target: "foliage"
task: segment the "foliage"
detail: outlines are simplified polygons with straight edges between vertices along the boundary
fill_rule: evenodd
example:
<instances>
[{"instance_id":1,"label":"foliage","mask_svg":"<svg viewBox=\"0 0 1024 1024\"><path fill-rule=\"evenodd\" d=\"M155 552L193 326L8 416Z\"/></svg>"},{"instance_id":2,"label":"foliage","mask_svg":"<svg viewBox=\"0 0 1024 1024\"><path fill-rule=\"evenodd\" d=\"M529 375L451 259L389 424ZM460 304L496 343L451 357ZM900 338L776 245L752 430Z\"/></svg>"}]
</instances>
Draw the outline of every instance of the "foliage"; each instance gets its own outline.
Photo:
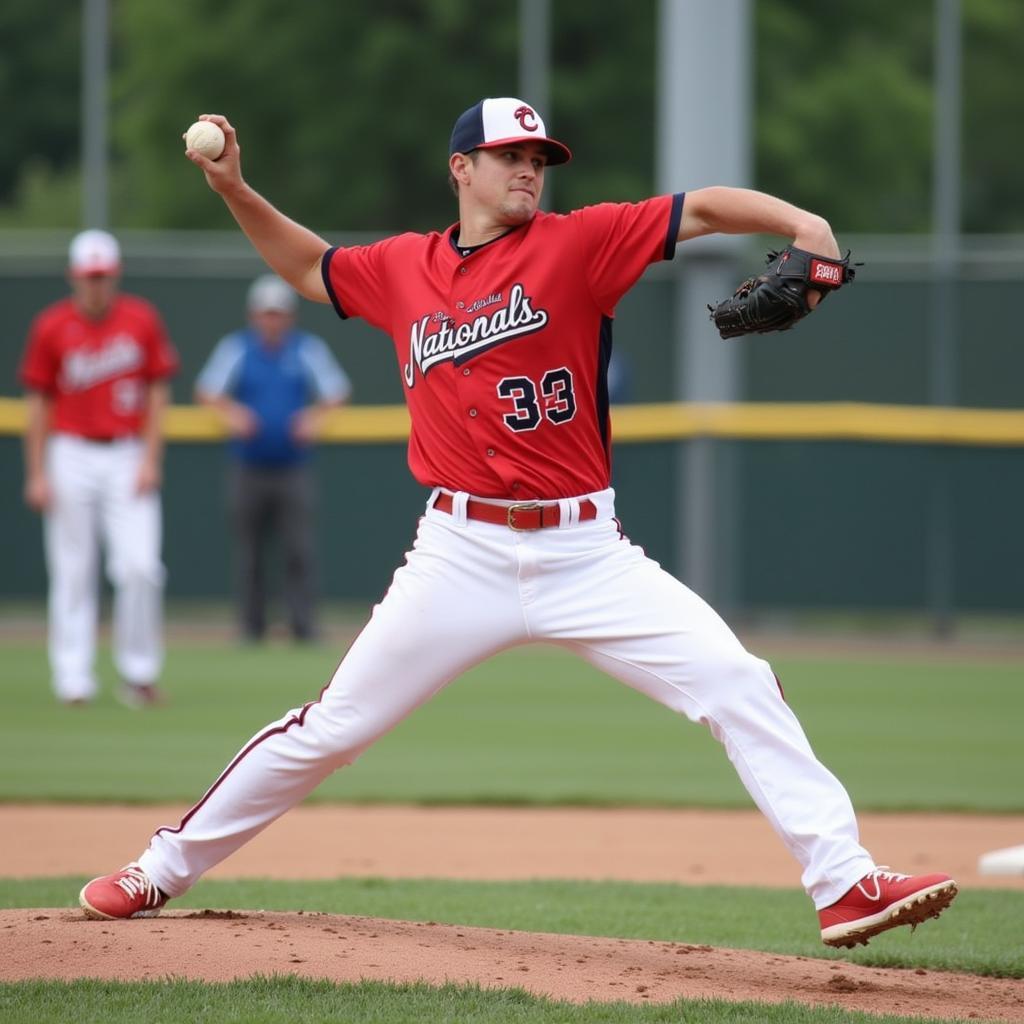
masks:
<instances>
[{"instance_id":1,"label":"foliage","mask_svg":"<svg viewBox=\"0 0 1024 1024\"><path fill-rule=\"evenodd\" d=\"M461 0L423 4L410 0L378 0L370 17L364 4L327 4L305 9L299 18L289 0L258 0L226 6L213 0L186 0L172 5L125 5L120 28L129 56L117 82L117 136L122 158L132 166L133 190L124 216L133 223L164 227L227 225L228 217L183 158L180 135L199 112L226 112L239 132L247 178L302 223L354 230L434 227L454 220L446 179L447 142L453 119L478 94L505 94L516 63L514 4L497 11ZM190 45L167 45L167 40L191 40Z\"/></svg>"},{"instance_id":2,"label":"foliage","mask_svg":"<svg viewBox=\"0 0 1024 1024\"><path fill-rule=\"evenodd\" d=\"M554 0L555 30L552 57L552 114L548 128L557 137L566 141L578 163L551 175L545 187L553 186L556 209L567 209L604 201L636 201L653 193L656 58L656 0L633 0L625 17L620 3L593 4L590 0Z\"/></svg>"},{"instance_id":3,"label":"foliage","mask_svg":"<svg viewBox=\"0 0 1024 1024\"><path fill-rule=\"evenodd\" d=\"M112 3L113 216L117 226L150 228L231 227L230 218L181 156L180 134L199 112L226 112L239 129L249 181L297 219L318 229L377 231L438 228L453 220L453 203L445 184L446 143L454 117L478 96L519 93L517 5L481 5L468 0L402 0L302 6L276 0L225 5L209 0L182 0L174 4ZM928 230L931 215L934 4L864 0L856 4L823 4L818 0L755 0L755 186L826 213L839 231L892 232ZM556 209L607 199L637 199L653 191L659 0L552 0L552 63L548 126L576 152L578 163L550 177ZM51 0L10 0L0 14L0 87L19 92L0 142L0 225L68 226L69 198L77 187L80 6ZM1024 53L1024 5L1011 0L975 0L963 6L963 198L965 231L1024 231L1024 206L1016 173L1022 158L1017 78Z\"/></svg>"},{"instance_id":4,"label":"foliage","mask_svg":"<svg viewBox=\"0 0 1024 1024\"><path fill-rule=\"evenodd\" d=\"M759 187L810 209L824 211L840 230L899 232L927 230L930 216L931 122L930 38L932 9L928 3L893 5L884 0L864 0L857 4L822 4L815 0L789 0L785 3L756 3L758 51L756 130L757 179Z\"/></svg>"},{"instance_id":5,"label":"foliage","mask_svg":"<svg viewBox=\"0 0 1024 1024\"><path fill-rule=\"evenodd\" d=\"M0 204L28 205L39 216L28 218L28 223L50 226L48 204L35 202L41 190L52 184L58 192L66 190L61 181L61 173L72 169L79 153L79 77L80 69L79 12L76 4L61 3L56 0L6 0L0 7L0 95L6 97L4 130L0 135Z\"/></svg>"},{"instance_id":6,"label":"foliage","mask_svg":"<svg viewBox=\"0 0 1024 1024\"><path fill-rule=\"evenodd\" d=\"M970 232L1024 232L1024 203L1021 198L1020 169L1024 158L1019 127L1024 119L1019 82L1024 58L1024 5L1014 0L972 0L964 6L964 115L962 124L964 192L962 197L964 230Z\"/></svg>"},{"instance_id":7,"label":"foliage","mask_svg":"<svg viewBox=\"0 0 1024 1024\"><path fill-rule=\"evenodd\" d=\"M61 228L78 223L82 196L82 180L76 164L69 164L62 168L57 168L43 158L31 158L20 166L11 204L5 208L0 206L0 227L17 229Z\"/></svg>"}]
</instances>

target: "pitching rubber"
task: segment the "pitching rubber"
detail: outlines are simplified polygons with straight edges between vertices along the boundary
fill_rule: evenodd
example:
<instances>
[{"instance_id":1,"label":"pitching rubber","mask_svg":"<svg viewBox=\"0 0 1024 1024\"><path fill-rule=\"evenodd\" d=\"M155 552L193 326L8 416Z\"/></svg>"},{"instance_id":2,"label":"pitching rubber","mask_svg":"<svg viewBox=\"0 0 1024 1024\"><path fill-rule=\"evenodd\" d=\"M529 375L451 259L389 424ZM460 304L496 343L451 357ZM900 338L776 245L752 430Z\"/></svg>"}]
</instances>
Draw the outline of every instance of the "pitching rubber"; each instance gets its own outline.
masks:
<instances>
[{"instance_id":1,"label":"pitching rubber","mask_svg":"<svg viewBox=\"0 0 1024 1024\"><path fill-rule=\"evenodd\" d=\"M978 864L978 872L983 875L1024 875L1024 845L996 850L983 854L979 859Z\"/></svg>"}]
</instances>

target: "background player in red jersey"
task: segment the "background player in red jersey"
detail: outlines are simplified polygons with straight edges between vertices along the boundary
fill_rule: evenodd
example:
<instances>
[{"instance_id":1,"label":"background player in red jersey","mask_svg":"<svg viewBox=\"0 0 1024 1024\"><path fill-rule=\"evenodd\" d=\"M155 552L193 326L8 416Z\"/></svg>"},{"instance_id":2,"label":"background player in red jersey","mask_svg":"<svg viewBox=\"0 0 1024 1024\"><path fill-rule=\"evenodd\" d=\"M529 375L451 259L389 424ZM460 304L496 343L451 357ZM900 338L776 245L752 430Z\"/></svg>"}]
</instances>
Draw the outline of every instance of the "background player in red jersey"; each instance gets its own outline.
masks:
<instances>
[{"instance_id":1,"label":"background player in red jersey","mask_svg":"<svg viewBox=\"0 0 1024 1024\"><path fill-rule=\"evenodd\" d=\"M957 892L946 874L910 877L879 868L859 842L854 810L840 782L816 759L768 664L749 653L708 604L629 543L615 517L610 465L607 371L614 307L651 262L672 258L678 242L713 232L780 234L807 251L835 258L839 250L827 221L768 195L746 190L713 187L629 204L603 204L556 216L538 210L547 167L570 160L568 148L547 136L541 116L521 99L482 100L458 117L451 137L449 169L459 202L459 221L441 233L399 235L367 246L337 249L277 211L242 180L236 134L224 116L211 116L227 135L226 151L215 163L188 152L268 264L309 299L331 302L341 317L360 315L393 338L411 418L409 465L417 480L432 489L412 549L320 698L292 711L253 737L179 826L159 828L138 862L86 884L79 898L89 917L120 918L152 914L347 763L463 671L503 648L538 640L562 644L610 675L709 729L720 740L748 791L802 867L804 886L818 910L823 942L850 946L888 928L938 915Z\"/></svg>"},{"instance_id":2,"label":"background player in red jersey","mask_svg":"<svg viewBox=\"0 0 1024 1024\"><path fill-rule=\"evenodd\" d=\"M90 230L78 234L70 245L69 276L71 295L43 310L32 323L20 374L27 393L28 420L25 438L25 501L43 515L46 561L49 577L49 651L54 689L61 702L74 705L89 703L98 691L94 670L98 613L98 567L100 540L105 546L108 576L114 588L113 655L121 679L120 698L135 707L158 701L157 683L163 661L160 485L162 453L161 415L168 398L167 380L177 368L177 357L158 312L144 299L119 293L121 262L118 241L106 231Z\"/></svg>"}]
</instances>

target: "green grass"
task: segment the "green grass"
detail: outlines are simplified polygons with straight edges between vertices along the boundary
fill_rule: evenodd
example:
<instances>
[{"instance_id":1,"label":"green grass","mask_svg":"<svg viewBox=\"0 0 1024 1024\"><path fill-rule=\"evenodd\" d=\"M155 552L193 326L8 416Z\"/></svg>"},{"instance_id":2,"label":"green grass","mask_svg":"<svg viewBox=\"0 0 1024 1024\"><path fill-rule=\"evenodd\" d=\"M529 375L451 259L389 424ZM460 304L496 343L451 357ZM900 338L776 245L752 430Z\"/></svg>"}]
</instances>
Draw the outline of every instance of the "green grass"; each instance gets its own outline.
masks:
<instances>
[{"instance_id":1,"label":"green grass","mask_svg":"<svg viewBox=\"0 0 1024 1024\"><path fill-rule=\"evenodd\" d=\"M1024 959L1020 954L1020 923L1024 918L1024 893L986 890L962 893L941 919L915 930L896 929L853 951L833 951L820 944L814 912L804 893L795 890L547 880L509 883L426 880L341 879L329 881L205 880L171 905L174 909L205 908L311 911L580 935L594 935L750 949L884 967L909 967L1024 978ZM73 907L85 877L29 880L0 879L0 907Z\"/></svg>"},{"instance_id":2,"label":"green grass","mask_svg":"<svg viewBox=\"0 0 1024 1024\"><path fill-rule=\"evenodd\" d=\"M814 928L814 916L803 894L794 891L579 882L469 883L450 881L346 879L327 882L204 881L173 907L323 911L482 926L728 946L878 966L896 966L1022 977L1018 923L1024 916L1024 893L978 892L962 894L939 922L930 922L912 935L904 928L876 938L870 947L840 953L820 946ZM843 1009L700 1000L638 1006L619 1003L597 1003L581 1006L535 997L517 989L488 990L471 985L338 984L287 977L257 977L225 984L173 981L124 984L95 981L0 984L0 1019L12 1024L169 1022L300 1024L324 1021L383 1024L424 1021L475 1024L646 1024L652 1022L699 1024L923 1024L920 1018L868 1016ZM0 907L73 906L84 878L0 881Z\"/></svg>"},{"instance_id":3,"label":"green grass","mask_svg":"<svg viewBox=\"0 0 1024 1024\"><path fill-rule=\"evenodd\" d=\"M0 986L0 1018L8 1024L63 1024L72 1020L79 1024L182 1024L320 1024L329 1020L349 1024L522 1024L782 1024L923 1024L922 1018L866 1015L838 1008L812 1009L795 1004L728 1003L716 1000L677 1001L669 1004L633 1006L621 1003L593 1003L581 1006L534 997L519 989L484 990L476 986L372 983L342 984L285 977L266 977L223 984L207 984L181 981L123 984L94 981L68 983L34 982Z\"/></svg>"},{"instance_id":4,"label":"green grass","mask_svg":"<svg viewBox=\"0 0 1024 1024\"><path fill-rule=\"evenodd\" d=\"M609 679L562 650L533 646L504 654L471 671L400 725L357 763L329 780L313 795L316 800L470 803L625 804L751 807L723 752L707 732ZM90 709L58 707L49 690L44 652L39 644L5 643L1 649L6 707L0 729L0 801L51 800L137 802L164 800L193 802L254 732L315 696L332 673L341 651L276 645L248 649L212 644L177 645L170 651L165 681L172 702L160 711L139 713L119 707L108 692ZM1024 664L915 659L776 658L773 663L818 755L845 782L859 810L931 809L1024 812L1024 750L1017 725L1024 719ZM113 676L105 653L103 676Z\"/></svg>"},{"instance_id":5,"label":"green grass","mask_svg":"<svg viewBox=\"0 0 1024 1024\"><path fill-rule=\"evenodd\" d=\"M474 670L397 728L354 766L325 783L315 795L319 800L751 806L719 746L702 730L607 679L572 657L550 647L510 652ZM818 942L813 911L800 891L552 881L515 883L344 879L330 882L204 881L173 906L310 910L520 929L702 943L861 963L1024 977L1019 950L1024 893L964 892L939 922L889 933L856 952L830 952ZM5 643L0 649L7 702L0 730L0 800L193 801L252 733L317 694L342 652L329 649L180 644L170 650L166 680L172 703L155 713L127 712L107 694L92 708L74 712L54 705L40 644ZM1024 761L1016 725L1024 716L1022 664L900 658L775 658L773 664L820 757L843 779L860 809L1024 810ZM519 990L490 991L471 986L339 985L288 978L256 978L224 985L176 982L127 984L31 982L0 986L0 1020L15 1022L287 1022L561 1022L835 1024L910 1021L901 1017L877 1018L836 1009L697 1001L658 1006L595 1004L579 1007L533 997ZM0 880L0 906L73 906L83 879ZM102 675L114 676L105 653Z\"/></svg>"}]
</instances>

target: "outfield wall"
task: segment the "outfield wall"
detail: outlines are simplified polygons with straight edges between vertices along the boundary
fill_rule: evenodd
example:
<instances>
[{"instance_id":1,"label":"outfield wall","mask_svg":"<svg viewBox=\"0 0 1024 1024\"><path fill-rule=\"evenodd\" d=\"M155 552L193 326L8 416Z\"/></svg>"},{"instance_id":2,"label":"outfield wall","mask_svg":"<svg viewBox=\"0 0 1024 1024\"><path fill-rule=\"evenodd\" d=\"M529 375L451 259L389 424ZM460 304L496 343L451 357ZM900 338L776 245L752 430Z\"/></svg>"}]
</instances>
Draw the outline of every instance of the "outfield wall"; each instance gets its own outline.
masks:
<instances>
[{"instance_id":1,"label":"outfield wall","mask_svg":"<svg viewBox=\"0 0 1024 1024\"><path fill-rule=\"evenodd\" d=\"M684 531L676 501L681 452L698 437L710 438L729 474L730 516L715 535L724 575L717 602L732 611L778 609L924 609L928 603L930 541L926 525L938 480L951 496L952 604L958 610L1021 611L1024 607L1024 413L852 406L674 406L623 407L613 411L618 439L613 472L620 517L629 536L669 569L686 578L679 540ZM323 568L322 590L326 597L369 602L382 594L411 538L427 492L412 481L405 466L404 411L396 407L340 410L313 463L320 488L319 546ZM206 410L177 407L171 412L164 495L165 553L170 597L219 598L229 593L229 538L224 512L225 452ZM45 591L39 522L16 497L21 478L18 401L0 401L0 471L14 486L0 513L6 550L0 582L0 599L36 598Z\"/></svg>"},{"instance_id":2,"label":"outfield wall","mask_svg":"<svg viewBox=\"0 0 1024 1024\"><path fill-rule=\"evenodd\" d=\"M725 342L738 347L743 400L755 402L857 402L923 404L929 402L929 335L937 297L927 237L843 237L863 263L855 282L792 332ZM122 232L126 271L124 286L154 301L163 313L182 358L182 371L172 385L175 402L189 403L196 374L217 339L241 324L248 281L265 269L239 232ZM979 408L1021 408L1024 373L1024 345L1020 345L1017 311L1024 302L1024 236L965 237L954 289L956 395L950 404ZM683 245L675 262L653 266L617 308L614 347L629 363L629 402L666 402L675 399L677 349L673 328L673 295L676 278L687 271ZM67 293L63 277L69 232L0 232L0 296L4 341L0 349L0 397L19 394L16 370L28 325L39 308ZM325 337L355 382L354 402L373 405L402 402L398 368L390 340L358 319L341 322L330 307L303 302L300 321ZM752 240L737 269L738 280L762 264L765 243ZM322 233L332 241L359 242L368 238Z\"/></svg>"},{"instance_id":3,"label":"outfield wall","mask_svg":"<svg viewBox=\"0 0 1024 1024\"><path fill-rule=\"evenodd\" d=\"M955 609L1020 611L1024 601L1024 431L1020 426L1024 354L1014 316L1024 292L1024 238L965 238L954 288L956 410L928 409L929 333L936 295L928 239L843 239L865 263L855 283L790 333L737 340L744 404L724 407L671 405L676 359L672 309L676 276L687 270L683 261L653 267L618 307L615 347L628 361L630 405L615 409L615 478L622 521L631 537L684 579L682 476L686 454L698 438L713 446L718 498L715 604L725 609L850 608L933 609L944 586ZM171 597L220 597L228 593L228 538L223 514L224 452L202 410L188 409L194 378L216 339L240 324L246 287L263 266L238 233L125 233L121 234L127 270L125 288L149 297L163 312L183 362L174 384L165 492L166 554ZM355 396L315 460L321 491L320 543L326 597L364 601L380 596L410 539L426 493L410 480L405 464L399 379L392 343L361 321L340 322L329 307L303 303L301 321L326 338L354 380ZM0 401L19 396L16 370L29 322L39 307L67 293L62 274L69 232L0 232L0 292L6 341L0 349ZM5 545L0 598L37 598L45 589L39 522L22 506L17 407L9 405L0 435L0 469L10 483L9 500L0 505L0 529ZM933 531L939 495L944 495L945 539L937 547ZM746 261L753 269L763 256L754 242ZM944 582L936 586L935 563L945 560Z\"/></svg>"}]
</instances>

